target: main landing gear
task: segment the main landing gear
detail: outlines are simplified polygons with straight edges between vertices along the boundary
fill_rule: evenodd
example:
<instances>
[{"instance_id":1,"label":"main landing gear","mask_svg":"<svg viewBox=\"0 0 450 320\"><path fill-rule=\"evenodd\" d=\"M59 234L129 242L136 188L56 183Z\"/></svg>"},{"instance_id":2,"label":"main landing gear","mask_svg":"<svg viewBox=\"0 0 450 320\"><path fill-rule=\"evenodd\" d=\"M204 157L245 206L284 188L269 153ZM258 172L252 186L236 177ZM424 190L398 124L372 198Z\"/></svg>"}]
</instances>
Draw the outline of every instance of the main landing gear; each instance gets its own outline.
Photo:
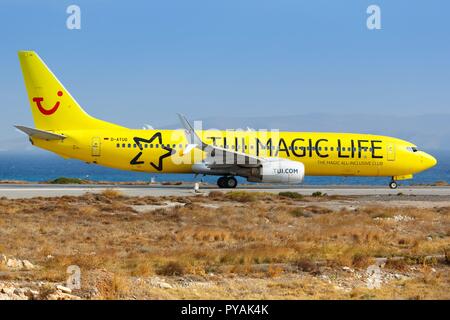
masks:
<instances>
[{"instance_id":1,"label":"main landing gear","mask_svg":"<svg viewBox=\"0 0 450 320\"><path fill-rule=\"evenodd\" d=\"M237 179L232 176L226 177L228 176L223 176L225 177L220 177L217 181L217 185L221 188L236 188L237 184Z\"/></svg>"},{"instance_id":2,"label":"main landing gear","mask_svg":"<svg viewBox=\"0 0 450 320\"><path fill-rule=\"evenodd\" d=\"M392 179L389 184L389 187L392 189L396 189L398 186L397 182L393 179Z\"/></svg>"}]
</instances>

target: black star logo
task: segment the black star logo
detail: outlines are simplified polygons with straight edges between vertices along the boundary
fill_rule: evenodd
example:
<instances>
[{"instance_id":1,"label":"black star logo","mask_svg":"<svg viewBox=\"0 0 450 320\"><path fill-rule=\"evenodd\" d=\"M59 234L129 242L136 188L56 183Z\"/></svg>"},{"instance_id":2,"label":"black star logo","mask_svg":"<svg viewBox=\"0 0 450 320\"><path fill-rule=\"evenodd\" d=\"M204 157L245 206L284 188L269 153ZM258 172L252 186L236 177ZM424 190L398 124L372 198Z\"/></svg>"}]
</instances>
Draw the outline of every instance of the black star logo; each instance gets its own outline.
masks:
<instances>
[{"instance_id":1,"label":"black star logo","mask_svg":"<svg viewBox=\"0 0 450 320\"><path fill-rule=\"evenodd\" d=\"M141 143L142 142L151 144L153 140L158 139L158 142L161 147L161 149L168 151L159 157L158 163L156 165L153 161L149 163L153 167L158 171L162 171L163 167L163 159L172 155L172 154L176 151L168 146L170 145L164 146L162 143L162 136L160 132L156 132L150 139L146 139L139 137L134 137L133 139L137 145L139 147L140 151L130 162L131 165L144 164L144 161L140 160L139 160L142 154L143 147Z\"/></svg>"}]
</instances>

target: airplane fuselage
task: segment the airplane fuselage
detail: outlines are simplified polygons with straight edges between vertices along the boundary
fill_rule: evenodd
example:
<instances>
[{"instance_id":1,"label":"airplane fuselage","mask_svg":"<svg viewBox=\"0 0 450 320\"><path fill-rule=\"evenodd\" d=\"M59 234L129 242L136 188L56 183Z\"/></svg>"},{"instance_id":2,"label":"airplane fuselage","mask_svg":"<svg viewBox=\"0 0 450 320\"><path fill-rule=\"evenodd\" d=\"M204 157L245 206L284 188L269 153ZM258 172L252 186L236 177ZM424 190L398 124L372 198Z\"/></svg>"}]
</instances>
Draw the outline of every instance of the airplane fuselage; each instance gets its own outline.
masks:
<instances>
[{"instance_id":1,"label":"airplane fuselage","mask_svg":"<svg viewBox=\"0 0 450 320\"><path fill-rule=\"evenodd\" d=\"M392 176L399 180L407 178L434 165L436 160L423 151L415 151L415 146L407 141L385 136L347 133L280 132L203 130L199 133L205 142L220 147L262 157L277 157L302 162L305 167L305 175L318 176ZM194 150L187 154L183 154L188 142L182 130L127 130L87 130L55 131L55 133L67 135L67 139L57 141L53 140L49 141L32 138L34 145L56 153L66 158L72 158L113 168L152 173L193 173L192 165L204 159L206 154L200 150Z\"/></svg>"}]
</instances>

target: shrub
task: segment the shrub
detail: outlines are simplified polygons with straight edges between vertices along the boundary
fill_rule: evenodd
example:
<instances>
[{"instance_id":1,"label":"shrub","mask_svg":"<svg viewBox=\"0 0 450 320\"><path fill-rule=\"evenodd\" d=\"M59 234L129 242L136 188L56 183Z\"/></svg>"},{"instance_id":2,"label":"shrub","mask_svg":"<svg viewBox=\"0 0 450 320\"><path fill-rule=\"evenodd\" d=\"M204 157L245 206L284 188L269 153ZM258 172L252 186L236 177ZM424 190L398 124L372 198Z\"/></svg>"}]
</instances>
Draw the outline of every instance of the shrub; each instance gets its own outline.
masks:
<instances>
[{"instance_id":1,"label":"shrub","mask_svg":"<svg viewBox=\"0 0 450 320\"><path fill-rule=\"evenodd\" d=\"M53 184L83 184L88 183L86 182L88 181L77 178L62 177L58 177L58 178L48 181L48 183Z\"/></svg>"},{"instance_id":2,"label":"shrub","mask_svg":"<svg viewBox=\"0 0 450 320\"><path fill-rule=\"evenodd\" d=\"M405 258L403 259L388 259L385 264L385 268L387 269L391 269L401 271L406 271L409 264L409 259Z\"/></svg>"},{"instance_id":3,"label":"shrub","mask_svg":"<svg viewBox=\"0 0 450 320\"><path fill-rule=\"evenodd\" d=\"M269 267L266 274L267 274L268 277L272 278L280 276L283 272L283 269L281 267L277 266L269 266Z\"/></svg>"},{"instance_id":4,"label":"shrub","mask_svg":"<svg viewBox=\"0 0 450 320\"><path fill-rule=\"evenodd\" d=\"M318 268L316 264L312 261L309 259L302 258L297 260L293 263L296 267L297 267L299 271L308 272L318 272Z\"/></svg>"},{"instance_id":5,"label":"shrub","mask_svg":"<svg viewBox=\"0 0 450 320\"><path fill-rule=\"evenodd\" d=\"M218 199L222 199L224 196L224 192L218 191L212 191L210 192L209 192L208 196L209 198Z\"/></svg>"},{"instance_id":6,"label":"shrub","mask_svg":"<svg viewBox=\"0 0 450 320\"><path fill-rule=\"evenodd\" d=\"M303 209L298 207L293 209L289 212L292 216L297 217L309 217L312 215L309 213L305 213Z\"/></svg>"},{"instance_id":7,"label":"shrub","mask_svg":"<svg viewBox=\"0 0 450 320\"><path fill-rule=\"evenodd\" d=\"M101 194L106 197L112 199L116 198L120 198L122 196L121 192L115 189L106 189L102 191Z\"/></svg>"},{"instance_id":8,"label":"shrub","mask_svg":"<svg viewBox=\"0 0 450 320\"><path fill-rule=\"evenodd\" d=\"M185 274L186 272L186 267L182 264L178 262L174 261L170 261L162 266L158 271L157 273L160 275L169 276L181 276Z\"/></svg>"},{"instance_id":9,"label":"shrub","mask_svg":"<svg viewBox=\"0 0 450 320\"><path fill-rule=\"evenodd\" d=\"M303 195L302 195L297 192L285 191L287 192L280 192L278 195L281 197L289 198L294 199L302 199L303 197Z\"/></svg>"},{"instance_id":10,"label":"shrub","mask_svg":"<svg viewBox=\"0 0 450 320\"><path fill-rule=\"evenodd\" d=\"M314 192L312 194L313 197L319 197L323 196L322 192L318 191Z\"/></svg>"},{"instance_id":11,"label":"shrub","mask_svg":"<svg viewBox=\"0 0 450 320\"><path fill-rule=\"evenodd\" d=\"M251 192L237 191L232 191L234 192L230 192L226 193L227 198L230 200L240 202L252 202L256 200L257 198L257 194Z\"/></svg>"},{"instance_id":12,"label":"shrub","mask_svg":"<svg viewBox=\"0 0 450 320\"><path fill-rule=\"evenodd\" d=\"M367 255L362 253L357 253L353 255L352 260L352 266L358 268L365 268L369 266L373 261L373 259Z\"/></svg>"}]
</instances>

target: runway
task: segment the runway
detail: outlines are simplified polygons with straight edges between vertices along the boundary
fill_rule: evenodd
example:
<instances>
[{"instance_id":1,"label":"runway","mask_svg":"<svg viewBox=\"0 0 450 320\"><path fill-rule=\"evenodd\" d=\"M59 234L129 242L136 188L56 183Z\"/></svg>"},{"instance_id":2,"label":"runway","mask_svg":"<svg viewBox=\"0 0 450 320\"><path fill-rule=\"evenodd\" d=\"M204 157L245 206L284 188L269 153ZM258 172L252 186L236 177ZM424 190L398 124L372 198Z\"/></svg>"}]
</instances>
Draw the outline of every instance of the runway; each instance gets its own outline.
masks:
<instances>
[{"instance_id":1,"label":"runway","mask_svg":"<svg viewBox=\"0 0 450 320\"><path fill-rule=\"evenodd\" d=\"M13 198L49 197L64 196L78 196L88 192L98 193L104 190L113 188L128 196L191 196L195 194L192 184L186 184L174 186L158 185L65 185L43 184L0 184L0 197ZM450 196L450 187L413 186L406 186L393 190L383 186L313 186L309 185L301 186L292 186L242 185L235 189L220 189L211 185L201 185L199 193L208 193L212 191L233 191L262 192L277 193L285 191L297 192L304 195L310 195L317 191L331 195L356 196L397 195L400 193L404 195L427 196Z\"/></svg>"}]
</instances>

